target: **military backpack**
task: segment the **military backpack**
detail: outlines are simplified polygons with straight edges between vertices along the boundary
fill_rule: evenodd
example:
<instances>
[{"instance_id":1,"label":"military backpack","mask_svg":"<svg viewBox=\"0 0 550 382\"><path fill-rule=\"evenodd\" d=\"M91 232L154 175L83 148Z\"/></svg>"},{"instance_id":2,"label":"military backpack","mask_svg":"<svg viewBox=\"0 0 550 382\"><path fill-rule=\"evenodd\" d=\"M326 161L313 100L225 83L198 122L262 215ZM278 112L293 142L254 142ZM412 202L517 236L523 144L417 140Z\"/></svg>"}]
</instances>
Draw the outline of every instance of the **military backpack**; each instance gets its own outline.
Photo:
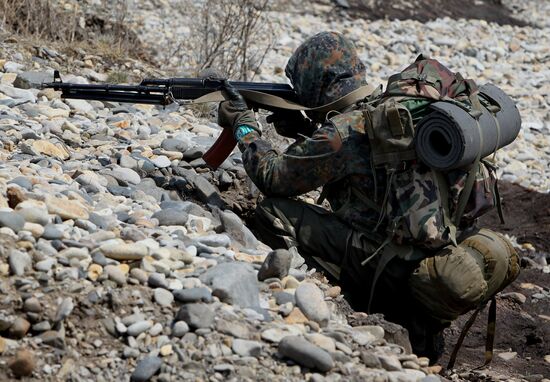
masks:
<instances>
[{"instance_id":1,"label":"military backpack","mask_svg":"<svg viewBox=\"0 0 550 382\"><path fill-rule=\"evenodd\" d=\"M380 171L386 173L387 185L385 193L365 202L380 208L379 225L385 224L388 235L381 247L363 263L377 255L381 256L373 285L387 263L396 256L407 259L411 255L413 246L423 248L426 254L409 280L411 294L430 315L444 322L449 322L472 309L477 311L516 278L519 272L519 258L506 237L489 230L475 228L476 219L496 206L502 219L495 166L482 156L489 150L495 151L504 144L501 140L502 109L513 105L513 101L504 98L501 91L486 87L485 93L481 92L474 82L450 71L438 61L421 57L403 71L390 77L385 91L372 94L354 113L361 113L370 144L372 169L375 174ZM480 148L468 165L447 169L428 165L418 152L418 130L437 112L447 109L452 117L466 115L467 122L476 128L480 141ZM497 136L492 149L482 148L484 132L490 122ZM429 142L437 150L449 141ZM331 118L332 123L339 123L339 118L346 119L343 115ZM507 144L518 134L508 133ZM371 289L371 299L374 292L374 285Z\"/></svg>"}]
</instances>

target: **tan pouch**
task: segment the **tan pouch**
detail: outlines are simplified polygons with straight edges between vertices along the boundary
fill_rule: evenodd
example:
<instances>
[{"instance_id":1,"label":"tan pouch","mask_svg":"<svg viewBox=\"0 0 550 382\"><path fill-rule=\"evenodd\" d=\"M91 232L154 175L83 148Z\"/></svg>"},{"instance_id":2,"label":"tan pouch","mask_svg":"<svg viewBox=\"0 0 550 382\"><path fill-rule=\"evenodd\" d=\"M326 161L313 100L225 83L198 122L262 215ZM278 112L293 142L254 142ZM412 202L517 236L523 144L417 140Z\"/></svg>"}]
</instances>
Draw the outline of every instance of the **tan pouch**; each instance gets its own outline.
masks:
<instances>
[{"instance_id":1,"label":"tan pouch","mask_svg":"<svg viewBox=\"0 0 550 382\"><path fill-rule=\"evenodd\" d=\"M465 239L457 246L450 245L445 247L434 256L424 259L410 277L409 282L412 294L417 301L434 317L444 321L451 321L463 314L482 305L512 282L519 275L519 257L509 241L502 235L487 229L481 229L475 234Z\"/></svg>"}]
</instances>

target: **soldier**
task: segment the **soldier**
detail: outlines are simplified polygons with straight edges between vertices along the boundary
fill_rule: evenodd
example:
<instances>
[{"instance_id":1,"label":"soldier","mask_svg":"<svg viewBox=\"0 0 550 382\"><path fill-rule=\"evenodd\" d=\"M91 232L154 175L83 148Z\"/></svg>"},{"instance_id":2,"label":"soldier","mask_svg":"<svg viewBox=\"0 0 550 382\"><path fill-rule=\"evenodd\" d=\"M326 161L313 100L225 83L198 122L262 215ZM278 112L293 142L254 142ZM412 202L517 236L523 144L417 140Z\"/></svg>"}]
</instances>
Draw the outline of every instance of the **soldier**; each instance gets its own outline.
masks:
<instances>
[{"instance_id":1,"label":"soldier","mask_svg":"<svg viewBox=\"0 0 550 382\"><path fill-rule=\"evenodd\" d=\"M300 254L307 258L314 258L337 279L350 299L355 310L383 313L388 320L401 324L408 329L411 343L416 354L426 356L435 361L441 353L443 344L441 333L447 322L432 317L410 293L408 278L418 266L420 260L434 254L415 247L411 249L413 256L387 258L376 256L387 240L388 221L381 213L382 199L388 187L387 173L375 171L371 159L371 149L362 118L359 124L347 111L354 109L354 105L334 113L308 112L308 120L300 112L282 111L270 116L279 134L296 139L282 154L275 151L267 141L261 138L261 131L253 113L237 90L226 82L226 91L230 100L221 103L219 109L219 125L232 128L240 149L247 174L263 194L267 196L257 207L254 227L264 242L274 248L297 248ZM338 33L324 32L314 36L301 45L291 57L286 67L286 72L302 104L312 108L331 103L366 84L364 64L360 60L352 43ZM329 202L332 211L290 198L315 190L323 186L322 197Z\"/></svg>"}]
</instances>

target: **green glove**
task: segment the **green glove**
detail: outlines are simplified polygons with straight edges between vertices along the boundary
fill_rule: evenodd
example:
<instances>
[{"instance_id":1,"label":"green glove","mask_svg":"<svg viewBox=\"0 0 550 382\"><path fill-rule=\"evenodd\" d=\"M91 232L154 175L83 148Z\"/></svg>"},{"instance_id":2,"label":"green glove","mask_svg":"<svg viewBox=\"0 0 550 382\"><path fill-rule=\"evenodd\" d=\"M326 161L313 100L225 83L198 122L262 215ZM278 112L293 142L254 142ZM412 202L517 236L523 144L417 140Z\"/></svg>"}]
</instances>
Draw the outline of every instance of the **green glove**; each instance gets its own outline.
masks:
<instances>
[{"instance_id":1,"label":"green glove","mask_svg":"<svg viewBox=\"0 0 550 382\"><path fill-rule=\"evenodd\" d=\"M224 80L222 90L228 95L228 100L220 103L218 111L218 124L224 128L232 128L234 133L237 128L241 126L247 126L261 134L261 130L259 125L252 110L249 110L245 100L235 87L230 84L227 80Z\"/></svg>"},{"instance_id":2,"label":"green glove","mask_svg":"<svg viewBox=\"0 0 550 382\"><path fill-rule=\"evenodd\" d=\"M282 136L294 139L297 139L300 134L308 137L311 137L317 127L316 124L304 116L301 112L293 110L277 110L267 117L266 121L273 124L278 134Z\"/></svg>"}]
</instances>

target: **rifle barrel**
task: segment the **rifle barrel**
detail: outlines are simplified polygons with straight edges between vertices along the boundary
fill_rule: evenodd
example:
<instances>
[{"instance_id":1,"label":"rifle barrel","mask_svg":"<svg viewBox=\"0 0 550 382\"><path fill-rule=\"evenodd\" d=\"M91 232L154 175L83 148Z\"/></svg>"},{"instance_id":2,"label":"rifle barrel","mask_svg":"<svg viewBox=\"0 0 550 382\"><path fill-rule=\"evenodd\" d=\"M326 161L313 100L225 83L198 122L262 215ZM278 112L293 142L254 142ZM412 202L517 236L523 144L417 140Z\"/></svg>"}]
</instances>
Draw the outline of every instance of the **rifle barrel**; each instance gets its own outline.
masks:
<instances>
[{"instance_id":1,"label":"rifle barrel","mask_svg":"<svg viewBox=\"0 0 550 382\"><path fill-rule=\"evenodd\" d=\"M63 98L122 102L131 103L141 103L165 105L172 103L173 99L186 100L192 100L221 89L223 85L223 80L208 78L179 78L157 79L145 79L138 85L98 84L85 84L63 83L58 74L53 82L44 84L42 88L52 88L57 91L61 91ZM293 88L286 84L250 82L235 81L230 83L239 90L252 90L278 96L293 101L297 100Z\"/></svg>"}]
</instances>

